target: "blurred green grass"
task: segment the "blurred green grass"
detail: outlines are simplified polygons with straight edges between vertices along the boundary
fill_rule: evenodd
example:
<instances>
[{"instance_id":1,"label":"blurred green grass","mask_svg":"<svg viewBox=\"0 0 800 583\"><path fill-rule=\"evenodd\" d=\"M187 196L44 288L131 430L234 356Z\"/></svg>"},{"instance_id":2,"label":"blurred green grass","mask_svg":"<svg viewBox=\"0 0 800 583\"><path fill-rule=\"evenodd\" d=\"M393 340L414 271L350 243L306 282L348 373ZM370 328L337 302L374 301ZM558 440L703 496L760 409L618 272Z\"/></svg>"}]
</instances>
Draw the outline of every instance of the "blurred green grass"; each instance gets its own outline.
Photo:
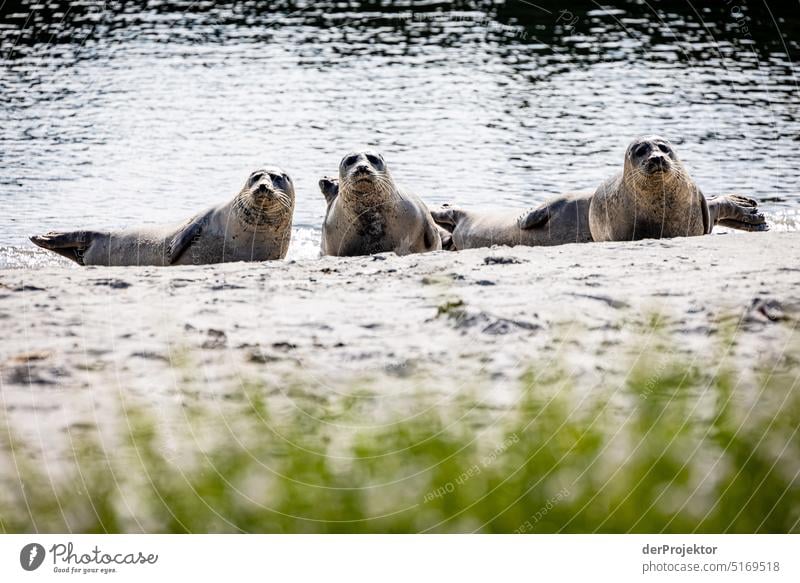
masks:
<instances>
[{"instance_id":1,"label":"blurred green grass","mask_svg":"<svg viewBox=\"0 0 800 583\"><path fill-rule=\"evenodd\" d=\"M745 383L739 371L665 360L663 353L639 358L624 382L581 391L566 373L532 368L519 377L519 400L503 411L482 405L466 394L444 405L418 397L416 413L381 411L381 425L375 426L374 414L360 406L359 393L331 402L311 402L291 415L272 415L265 396L274 388L251 382L241 388L241 399L222 416L216 404L193 401L183 406L169 425L145 405L127 398L121 404L118 443L112 448L90 431L77 440L65 472L51 472L28 459L12 427L1 428L3 467L13 468L0 497L0 525L4 532L192 532L347 533L469 532L511 533L797 532L800 519L800 438L800 397L793 372L767 374ZM367 382L359 386L364 395L381 391ZM478 382L469 395L481 394Z\"/></svg>"}]
</instances>

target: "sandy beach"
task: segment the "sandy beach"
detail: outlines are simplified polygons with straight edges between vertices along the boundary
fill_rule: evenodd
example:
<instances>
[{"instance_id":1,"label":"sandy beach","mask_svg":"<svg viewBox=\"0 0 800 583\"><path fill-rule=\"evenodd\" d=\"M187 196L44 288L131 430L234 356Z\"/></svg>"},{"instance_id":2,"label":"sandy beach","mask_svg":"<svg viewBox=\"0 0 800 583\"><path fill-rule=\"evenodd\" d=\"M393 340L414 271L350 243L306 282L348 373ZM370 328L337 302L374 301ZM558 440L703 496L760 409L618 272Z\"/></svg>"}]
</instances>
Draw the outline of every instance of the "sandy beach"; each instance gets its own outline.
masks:
<instances>
[{"instance_id":1,"label":"sandy beach","mask_svg":"<svg viewBox=\"0 0 800 583\"><path fill-rule=\"evenodd\" d=\"M658 352L688 360L700 368L721 366L720 357L735 365L743 377L769 366L797 372L798 340L796 328L800 310L800 238L794 233L736 233L682 239L537 248L495 248L399 257L389 254L368 257L166 268L47 268L39 270L6 270L0 274L0 319L4 330L0 346L0 382L4 409L13 428L54 457L67 450L70 432L116 422L117 416L107 414L121 394L132 394L160 410L187 398L177 387L188 375L198 389L193 398L212 403L237 399L247 382L257 381L274 388L269 396L275 410L290 410L306 400L328 402L349 394L363 381L382 392L370 403L378 417L388 400L408 398L412 384L443 398L477 390L487 406L499 406L515 397L507 387L528 369L545 376L550 367L563 369L582 390L590 391L597 383L622 382L639 354Z\"/></svg>"}]
</instances>

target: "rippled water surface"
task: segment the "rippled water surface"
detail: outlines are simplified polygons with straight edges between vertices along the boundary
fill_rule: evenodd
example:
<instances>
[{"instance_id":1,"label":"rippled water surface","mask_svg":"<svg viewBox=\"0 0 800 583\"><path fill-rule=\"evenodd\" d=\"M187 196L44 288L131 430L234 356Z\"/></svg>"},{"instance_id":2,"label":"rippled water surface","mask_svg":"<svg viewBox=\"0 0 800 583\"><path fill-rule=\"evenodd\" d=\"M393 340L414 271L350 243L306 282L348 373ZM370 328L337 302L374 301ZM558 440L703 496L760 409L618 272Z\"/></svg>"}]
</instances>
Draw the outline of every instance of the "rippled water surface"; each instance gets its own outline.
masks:
<instances>
[{"instance_id":1,"label":"rippled water surface","mask_svg":"<svg viewBox=\"0 0 800 583\"><path fill-rule=\"evenodd\" d=\"M800 16L797 3L726 1L707 3L672 1L642 3L550 2L292 2L8 2L0 4L0 266L30 265L45 256L29 252L28 235L53 228L112 227L179 220L236 193L250 170L268 160L284 167L294 178L298 195L291 257L315 255L325 205L316 180L335 171L343 153L365 143L382 149L398 181L417 191L431 205L453 200L465 205L526 206L564 190L593 187L620 167L627 142L636 134L658 132L670 138L706 194L735 191L760 197L775 229L796 229L800 219L800 104L795 61L800 53Z\"/></svg>"}]
</instances>

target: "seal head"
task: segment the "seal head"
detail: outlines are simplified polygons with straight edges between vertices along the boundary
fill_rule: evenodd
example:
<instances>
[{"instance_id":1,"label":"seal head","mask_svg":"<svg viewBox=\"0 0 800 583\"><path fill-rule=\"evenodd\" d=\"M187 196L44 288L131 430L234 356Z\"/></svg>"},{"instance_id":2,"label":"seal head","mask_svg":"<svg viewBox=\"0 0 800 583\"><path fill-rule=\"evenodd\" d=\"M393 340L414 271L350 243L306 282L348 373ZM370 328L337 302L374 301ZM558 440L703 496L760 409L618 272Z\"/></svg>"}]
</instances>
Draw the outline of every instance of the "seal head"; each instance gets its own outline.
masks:
<instances>
[{"instance_id":1,"label":"seal head","mask_svg":"<svg viewBox=\"0 0 800 583\"><path fill-rule=\"evenodd\" d=\"M672 145L665 139L658 136L647 136L638 138L631 143L626 151L624 175L633 186L647 189L666 185L679 179L685 183L691 182Z\"/></svg>"},{"instance_id":2,"label":"seal head","mask_svg":"<svg viewBox=\"0 0 800 583\"><path fill-rule=\"evenodd\" d=\"M339 166L339 188L343 198L356 207L373 206L377 204L384 204L386 200L396 198L397 190L386 163L381 154L371 150L359 152L352 152L343 157Z\"/></svg>"},{"instance_id":3,"label":"seal head","mask_svg":"<svg viewBox=\"0 0 800 583\"><path fill-rule=\"evenodd\" d=\"M234 201L234 208L239 219L251 230L261 230L270 229L291 219L293 212L295 196L293 182L287 173L277 166L265 166L251 173Z\"/></svg>"}]
</instances>

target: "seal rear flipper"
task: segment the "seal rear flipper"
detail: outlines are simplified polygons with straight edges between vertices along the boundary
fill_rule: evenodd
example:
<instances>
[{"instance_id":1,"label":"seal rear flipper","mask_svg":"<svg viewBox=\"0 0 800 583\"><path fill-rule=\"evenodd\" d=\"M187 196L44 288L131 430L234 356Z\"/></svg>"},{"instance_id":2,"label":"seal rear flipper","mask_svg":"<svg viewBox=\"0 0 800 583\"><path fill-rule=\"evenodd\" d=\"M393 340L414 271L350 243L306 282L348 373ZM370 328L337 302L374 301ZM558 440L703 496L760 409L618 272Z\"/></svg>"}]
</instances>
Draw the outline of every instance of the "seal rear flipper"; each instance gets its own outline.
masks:
<instances>
[{"instance_id":1,"label":"seal rear flipper","mask_svg":"<svg viewBox=\"0 0 800 583\"><path fill-rule=\"evenodd\" d=\"M739 207L743 207L751 209L755 209L758 205L758 201L754 199L740 195L736 194L730 194L723 197L735 205ZM716 200L712 198L711 200Z\"/></svg>"},{"instance_id":2,"label":"seal rear flipper","mask_svg":"<svg viewBox=\"0 0 800 583\"><path fill-rule=\"evenodd\" d=\"M326 201L329 206L338 195L339 189L338 179L326 176L319 180L319 187L326 200Z\"/></svg>"},{"instance_id":3,"label":"seal rear flipper","mask_svg":"<svg viewBox=\"0 0 800 583\"><path fill-rule=\"evenodd\" d=\"M81 265L84 265L83 257L86 251L94 239L102 234L94 231L74 231L70 232L49 232L43 235L30 237L31 242L42 248L52 251Z\"/></svg>"},{"instance_id":4,"label":"seal rear flipper","mask_svg":"<svg viewBox=\"0 0 800 583\"><path fill-rule=\"evenodd\" d=\"M759 210L757 201L747 197L733 194L714 197L707 200L713 224L719 224L725 227L748 231L768 231L769 227L763 214Z\"/></svg>"},{"instance_id":5,"label":"seal rear flipper","mask_svg":"<svg viewBox=\"0 0 800 583\"><path fill-rule=\"evenodd\" d=\"M752 232L760 232L767 231L770 229L766 221L759 223L745 222L732 219L723 219L716 222L721 226L734 229Z\"/></svg>"},{"instance_id":6,"label":"seal rear flipper","mask_svg":"<svg viewBox=\"0 0 800 583\"><path fill-rule=\"evenodd\" d=\"M197 238L199 238L214 211L215 210L211 209L204 213L196 216L191 219L177 231L170 241L167 251L168 263L173 264L178 260Z\"/></svg>"}]
</instances>

